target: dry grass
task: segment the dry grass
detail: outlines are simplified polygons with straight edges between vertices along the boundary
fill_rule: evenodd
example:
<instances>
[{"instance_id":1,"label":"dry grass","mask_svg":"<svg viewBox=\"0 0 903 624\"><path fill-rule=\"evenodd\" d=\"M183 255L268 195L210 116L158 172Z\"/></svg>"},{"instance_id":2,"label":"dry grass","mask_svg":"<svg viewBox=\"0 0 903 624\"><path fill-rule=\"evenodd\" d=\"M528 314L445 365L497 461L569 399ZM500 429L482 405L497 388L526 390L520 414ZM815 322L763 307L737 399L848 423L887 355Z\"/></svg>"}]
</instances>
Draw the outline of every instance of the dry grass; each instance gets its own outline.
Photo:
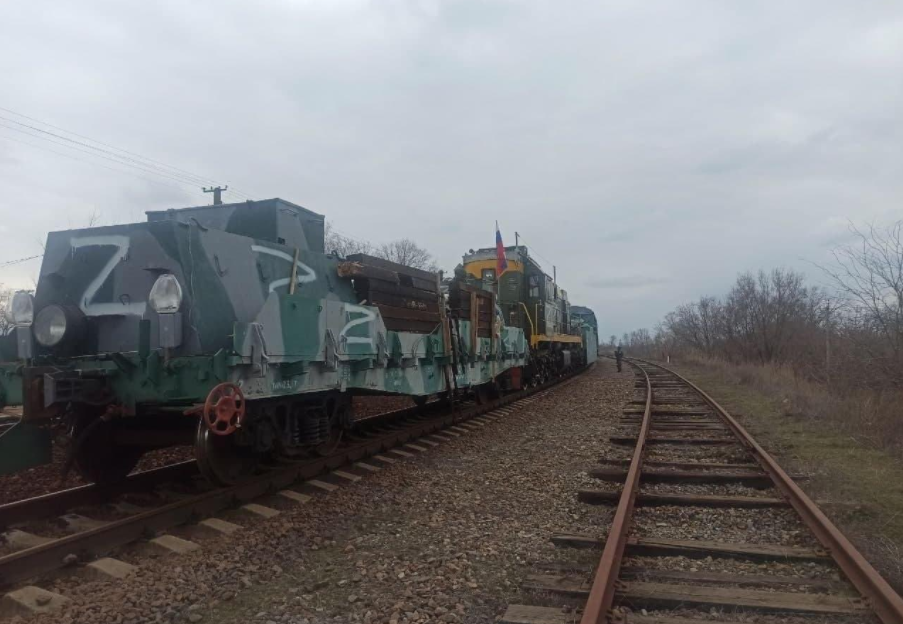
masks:
<instances>
[{"instance_id":1,"label":"dry grass","mask_svg":"<svg viewBox=\"0 0 903 624\"><path fill-rule=\"evenodd\" d=\"M810 420L814 423L823 426L827 424L837 428L865 445L886 450L898 458L903 458L903 419L900 414L903 403L903 392L895 391L876 392L868 390L845 390L841 392L822 383L803 378L788 366L743 364L731 364L717 360L697 360L688 362L695 365L718 370L722 376L735 378L737 382L757 390L779 401L781 410L785 416Z\"/></svg>"},{"instance_id":2,"label":"dry grass","mask_svg":"<svg viewBox=\"0 0 903 624\"><path fill-rule=\"evenodd\" d=\"M903 404L903 396L887 394L880 396L861 393L841 397L833 396L824 386L801 379L788 369L747 365L738 366L717 361L695 360L679 363L675 368L698 383L746 426L757 439L788 471L808 473L811 479L801 484L808 493L899 591L903 586L903 466L901 461L903 433L899 406Z\"/></svg>"}]
</instances>

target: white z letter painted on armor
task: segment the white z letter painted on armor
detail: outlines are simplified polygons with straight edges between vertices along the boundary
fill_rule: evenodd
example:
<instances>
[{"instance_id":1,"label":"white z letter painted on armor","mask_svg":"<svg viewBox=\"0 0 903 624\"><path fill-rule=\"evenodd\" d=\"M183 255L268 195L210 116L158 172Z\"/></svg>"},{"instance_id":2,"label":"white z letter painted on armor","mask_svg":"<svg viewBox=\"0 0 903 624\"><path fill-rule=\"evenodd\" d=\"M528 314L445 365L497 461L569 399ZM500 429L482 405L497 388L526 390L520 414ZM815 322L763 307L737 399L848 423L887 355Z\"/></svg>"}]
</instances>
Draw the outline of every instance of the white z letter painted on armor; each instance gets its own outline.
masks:
<instances>
[{"instance_id":1,"label":"white z letter painted on armor","mask_svg":"<svg viewBox=\"0 0 903 624\"><path fill-rule=\"evenodd\" d=\"M116 251L94 280L89 283L79 303L79 307L86 316L123 315L143 316L146 309L146 301L138 301L126 303L113 302L95 303L92 300L116 267L128 253L130 242L129 237L118 235L104 235L75 238L70 239L70 245L73 250L83 247L102 246L111 246L116 247Z\"/></svg>"},{"instance_id":2,"label":"white z letter painted on armor","mask_svg":"<svg viewBox=\"0 0 903 624\"><path fill-rule=\"evenodd\" d=\"M299 261L296 263L299 270L295 281L300 284L311 282L316 280L316 274L311 268ZM251 245L252 251L269 255L285 260L290 264L293 262L294 258L287 253L274 249L258 245ZM291 280L291 277L274 280L269 285L269 292L274 292L276 288L288 286Z\"/></svg>"},{"instance_id":3,"label":"white z letter painted on armor","mask_svg":"<svg viewBox=\"0 0 903 624\"><path fill-rule=\"evenodd\" d=\"M345 304L345 311L347 314L354 313L360 313L365 316L349 321L340 332L339 339L344 338L347 344L369 344L372 348L373 344L373 337L367 337L347 336L347 332L353 327L371 322L376 319L376 315L371 309L364 307L351 304Z\"/></svg>"}]
</instances>

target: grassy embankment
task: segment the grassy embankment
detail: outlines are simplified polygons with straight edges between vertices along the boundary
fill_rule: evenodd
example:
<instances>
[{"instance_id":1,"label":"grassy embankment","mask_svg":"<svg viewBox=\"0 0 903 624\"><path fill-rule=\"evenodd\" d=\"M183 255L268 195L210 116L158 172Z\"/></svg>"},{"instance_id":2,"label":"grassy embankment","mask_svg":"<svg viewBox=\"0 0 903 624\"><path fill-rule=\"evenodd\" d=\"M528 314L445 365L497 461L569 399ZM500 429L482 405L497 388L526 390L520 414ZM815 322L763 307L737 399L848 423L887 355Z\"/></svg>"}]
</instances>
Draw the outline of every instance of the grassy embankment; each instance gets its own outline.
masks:
<instances>
[{"instance_id":1,"label":"grassy embankment","mask_svg":"<svg viewBox=\"0 0 903 624\"><path fill-rule=\"evenodd\" d=\"M788 472L808 474L810 478L800 484L898 591L903 590L903 465L900 441L903 435L903 397L866 395L841 398L832 396L823 386L799 379L790 370L746 365L738 366L713 361L688 361L673 365L674 369L698 384L742 423Z\"/></svg>"}]
</instances>

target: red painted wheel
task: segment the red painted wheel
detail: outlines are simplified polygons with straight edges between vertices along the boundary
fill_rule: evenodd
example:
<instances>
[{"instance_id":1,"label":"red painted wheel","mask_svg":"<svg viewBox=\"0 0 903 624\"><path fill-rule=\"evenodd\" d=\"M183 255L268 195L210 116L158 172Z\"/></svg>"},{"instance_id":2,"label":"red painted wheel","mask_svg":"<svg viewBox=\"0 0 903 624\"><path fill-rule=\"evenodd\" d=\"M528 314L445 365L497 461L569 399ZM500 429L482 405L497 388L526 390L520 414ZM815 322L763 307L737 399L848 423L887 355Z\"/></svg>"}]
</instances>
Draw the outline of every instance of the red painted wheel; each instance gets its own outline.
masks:
<instances>
[{"instance_id":1,"label":"red painted wheel","mask_svg":"<svg viewBox=\"0 0 903 624\"><path fill-rule=\"evenodd\" d=\"M203 411L203 417L206 427L214 434L224 436L232 434L241 426L246 410L244 397L239 387L229 382L216 385L210 392L205 403Z\"/></svg>"}]
</instances>

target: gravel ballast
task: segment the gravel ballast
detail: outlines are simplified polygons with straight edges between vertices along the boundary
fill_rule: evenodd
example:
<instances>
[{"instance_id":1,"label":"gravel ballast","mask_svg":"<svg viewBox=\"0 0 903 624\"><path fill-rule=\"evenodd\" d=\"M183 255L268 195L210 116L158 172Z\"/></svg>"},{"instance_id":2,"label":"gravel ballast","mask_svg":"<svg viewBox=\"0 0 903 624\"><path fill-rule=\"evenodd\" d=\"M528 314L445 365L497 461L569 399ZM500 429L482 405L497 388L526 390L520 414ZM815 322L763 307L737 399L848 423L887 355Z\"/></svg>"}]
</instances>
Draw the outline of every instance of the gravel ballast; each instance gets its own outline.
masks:
<instances>
[{"instance_id":1,"label":"gravel ballast","mask_svg":"<svg viewBox=\"0 0 903 624\"><path fill-rule=\"evenodd\" d=\"M7 475L0 475L0 505L88 484L73 467L63 480L63 473L67 458L66 453L60 445L54 445L50 463ZM408 397L384 396L365 396L352 399L356 418L364 418L413 406L413 401ZM182 446L153 450L144 454L135 468L135 472L154 469L177 463L195 459L193 447Z\"/></svg>"},{"instance_id":2,"label":"gravel ballast","mask_svg":"<svg viewBox=\"0 0 903 624\"><path fill-rule=\"evenodd\" d=\"M111 622L115 624L147 622L394 622L487 622L503 613L508 603L526 600L518 586L537 566L562 560L593 565L599 553L559 553L548 539L555 533L590 533L604 537L613 509L578 503L575 492L596 482L584 474L609 447L608 439L624 405L632 397L633 375L627 370L618 375L606 360L571 382L485 426L402 461L304 505L285 507L280 515L268 521L240 516L244 529L228 538L197 538L203 549L187 555L154 557L135 547L117 555L140 567L134 575L120 582L87 582L69 575L43 586L73 599L63 613L30 619L35 622Z\"/></svg>"}]
</instances>

